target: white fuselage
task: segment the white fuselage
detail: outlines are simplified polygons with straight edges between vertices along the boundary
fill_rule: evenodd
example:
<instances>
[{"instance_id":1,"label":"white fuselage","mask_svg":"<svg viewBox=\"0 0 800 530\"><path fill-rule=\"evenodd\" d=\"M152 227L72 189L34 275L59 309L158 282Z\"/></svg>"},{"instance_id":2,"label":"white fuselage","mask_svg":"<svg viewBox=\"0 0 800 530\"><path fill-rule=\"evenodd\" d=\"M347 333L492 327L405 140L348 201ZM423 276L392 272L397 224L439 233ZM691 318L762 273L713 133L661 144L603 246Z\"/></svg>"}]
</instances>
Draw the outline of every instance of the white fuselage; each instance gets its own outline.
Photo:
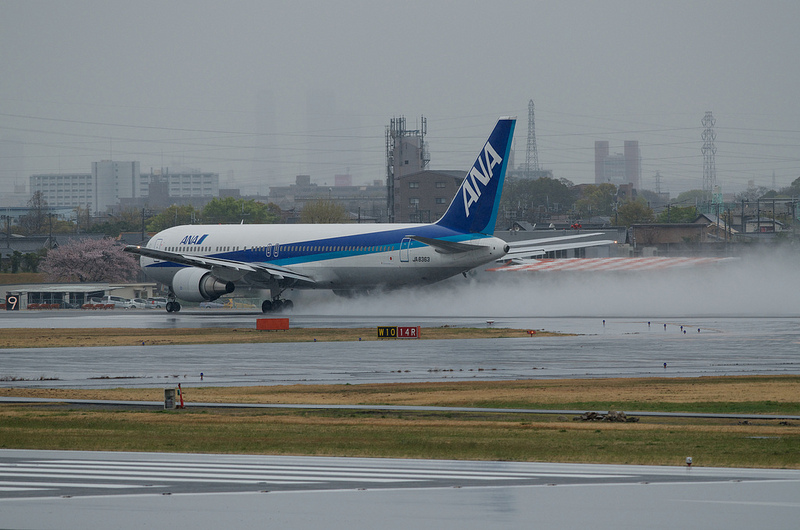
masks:
<instances>
[{"instance_id":1,"label":"white fuselage","mask_svg":"<svg viewBox=\"0 0 800 530\"><path fill-rule=\"evenodd\" d=\"M313 280L313 284L299 284L292 287L343 290L367 290L375 288L394 288L407 285L432 283L469 270L502 257L505 253L505 242L497 238L479 234L466 235L454 233L450 236L459 242L479 246L477 250L455 253L443 253L432 247L413 240L407 237L428 234L438 237L443 230L433 225L417 224L338 224L334 225L189 225L170 228L155 235L148 244L148 248L190 255L210 257L260 265L267 264L288 268ZM147 275L170 286L176 272L186 267L165 261L142 256L141 264ZM259 288L270 288L269 284L260 282L245 272L224 270L213 273L224 280Z\"/></svg>"}]
</instances>

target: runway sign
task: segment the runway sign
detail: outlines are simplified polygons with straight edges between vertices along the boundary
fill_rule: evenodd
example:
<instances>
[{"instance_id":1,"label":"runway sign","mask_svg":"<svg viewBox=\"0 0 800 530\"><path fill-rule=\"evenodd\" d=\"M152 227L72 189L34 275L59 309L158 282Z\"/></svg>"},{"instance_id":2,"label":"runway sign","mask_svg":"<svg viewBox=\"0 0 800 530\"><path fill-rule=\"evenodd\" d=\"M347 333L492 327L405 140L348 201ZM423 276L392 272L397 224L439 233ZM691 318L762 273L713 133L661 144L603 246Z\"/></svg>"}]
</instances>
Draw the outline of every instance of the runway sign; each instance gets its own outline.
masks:
<instances>
[{"instance_id":1,"label":"runway sign","mask_svg":"<svg viewBox=\"0 0 800 530\"><path fill-rule=\"evenodd\" d=\"M420 326L377 326L378 339L391 338L420 338Z\"/></svg>"},{"instance_id":2,"label":"runway sign","mask_svg":"<svg viewBox=\"0 0 800 530\"><path fill-rule=\"evenodd\" d=\"M16 295L10 295L10 294L6 296L5 308L10 311L19 310L19 297Z\"/></svg>"}]
</instances>

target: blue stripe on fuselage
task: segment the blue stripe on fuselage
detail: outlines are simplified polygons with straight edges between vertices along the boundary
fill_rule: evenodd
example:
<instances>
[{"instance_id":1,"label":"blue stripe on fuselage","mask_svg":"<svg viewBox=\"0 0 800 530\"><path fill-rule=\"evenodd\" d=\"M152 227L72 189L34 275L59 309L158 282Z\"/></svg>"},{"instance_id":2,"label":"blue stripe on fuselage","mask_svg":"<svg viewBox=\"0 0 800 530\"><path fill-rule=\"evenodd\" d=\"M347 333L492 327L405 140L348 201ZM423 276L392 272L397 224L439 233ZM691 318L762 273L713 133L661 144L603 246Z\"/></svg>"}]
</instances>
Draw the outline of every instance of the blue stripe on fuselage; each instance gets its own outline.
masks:
<instances>
[{"instance_id":1,"label":"blue stripe on fuselage","mask_svg":"<svg viewBox=\"0 0 800 530\"><path fill-rule=\"evenodd\" d=\"M282 266L373 254L383 254L400 251L401 240L408 236L419 236L457 242L485 238L490 236L479 234L465 234L439 225L421 225L415 227L328 238L272 244L270 256L266 256L265 245L253 245L246 250L242 250L201 254L192 254L247 263L269 263ZM355 247L355 250L288 250L296 247L305 248L335 247ZM148 265L149 268L172 267L186 267L166 260ZM409 249L423 248L425 244L413 240L409 242ZM277 258L272 254L277 246L278 252ZM381 250L371 250L372 247L381 247ZM365 246L364 250L358 249ZM256 246L258 250L251 248Z\"/></svg>"}]
</instances>

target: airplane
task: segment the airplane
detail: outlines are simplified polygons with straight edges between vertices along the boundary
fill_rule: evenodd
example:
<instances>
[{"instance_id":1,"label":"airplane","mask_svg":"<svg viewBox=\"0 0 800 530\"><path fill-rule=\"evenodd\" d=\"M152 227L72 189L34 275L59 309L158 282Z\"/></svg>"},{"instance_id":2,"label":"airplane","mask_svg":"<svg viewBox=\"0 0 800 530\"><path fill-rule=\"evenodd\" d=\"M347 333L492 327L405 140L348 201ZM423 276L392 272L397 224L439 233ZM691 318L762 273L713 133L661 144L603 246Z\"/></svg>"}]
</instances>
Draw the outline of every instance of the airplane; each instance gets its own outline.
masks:
<instances>
[{"instance_id":1,"label":"airplane","mask_svg":"<svg viewBox=\"0 0 800 530\"><path fill-rule=\"evenodd\" d=\"M511 250L509 244L493 235L516 122L516 117L500 117L444 215L432 224L316 224L188 225L172 227L158 233L144 246L128 245L124 250L140 255L140 265L147 276L170 287L166 312L180 312L180 300L195 302L212 301L239 288L269 291L271 296L261 303L263 313L293 308L293 301L280 297L288 289L327 289L344 296L381 289L430 284L468 271L503 257Z\"/></svg>"}]
</instances>

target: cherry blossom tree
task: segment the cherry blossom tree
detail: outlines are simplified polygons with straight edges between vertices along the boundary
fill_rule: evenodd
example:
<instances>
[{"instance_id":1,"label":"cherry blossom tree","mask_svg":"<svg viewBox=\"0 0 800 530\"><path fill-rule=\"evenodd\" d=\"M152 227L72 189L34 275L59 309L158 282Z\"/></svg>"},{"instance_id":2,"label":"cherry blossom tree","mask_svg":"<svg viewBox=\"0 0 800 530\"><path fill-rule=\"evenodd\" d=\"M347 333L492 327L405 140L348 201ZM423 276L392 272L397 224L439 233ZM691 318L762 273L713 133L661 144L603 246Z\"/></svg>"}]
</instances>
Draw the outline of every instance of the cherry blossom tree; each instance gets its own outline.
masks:
<instances>
[{"instance_id":1,"label":"cherry blossom tree","mask_svg":"<svg viewBox=\"0 0 800 530\"><path fill-rule=\"evenodd\" d=\"M114 240L105 238L103 239L86 239L73 241L49 251L46 257L40 266L40 270L45 273L49 281L58 282L122 282L135 279L139 269L137 256L123 251L124 246Z\"/></svg>"}]
</instances>

